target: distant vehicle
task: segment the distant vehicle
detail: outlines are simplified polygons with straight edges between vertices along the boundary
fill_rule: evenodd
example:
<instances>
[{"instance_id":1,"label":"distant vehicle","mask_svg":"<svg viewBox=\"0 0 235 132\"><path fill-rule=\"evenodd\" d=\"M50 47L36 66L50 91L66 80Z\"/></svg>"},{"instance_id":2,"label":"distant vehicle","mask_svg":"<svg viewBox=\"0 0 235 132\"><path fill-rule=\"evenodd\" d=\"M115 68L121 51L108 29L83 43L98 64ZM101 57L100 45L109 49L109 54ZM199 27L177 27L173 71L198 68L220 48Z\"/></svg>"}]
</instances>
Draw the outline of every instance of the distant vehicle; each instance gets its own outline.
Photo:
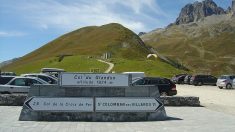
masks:
<instances>
[{"instance_id":1,"label":"distant vehicle","mask_svg":"<svg viewBox=\"0 0 235 132\"><path fill-rule=\"evenodd\" d=\"M41 69L41 73L42 73L58 78L59 74L59 73L64 72L66 71L64 69L54 68L43 68Z\"/></svg>"},{"instance_id":2,"label":"distant vehicle","mask_svg":"<svg viewBox=\"0 0 235 132\"><path fill-rule=\"evenodd\" d=\"M153 85L158 86L159 92L162 95L172 96L177 94L176 85L170 80L166 78L154 77L144 77L140 79L139 79L132 83L133 86L144 85Z\"/></svg>"},{"instance_id":3,"label":"distant vehicle","mask_svg":"<svg viewBox=\"0 0 235 132\"><path fill-rule=\"evenodd\" d=\"M27 77L37 77L51 84L57 84L58 83L58 79L52 76L46 75L48 74L38 73L31 73L29 74L23 74L20 76Z\"/></svg>"},{"instance_id":4,"label":"distant vehicle","mask_svg":"<svg viewBox=\"0 0 235 132\"><path fill-rule=\"evenodd\" d=\"M192 76L193 75L186 75L184 79L184 84L190 84L190 80Z\"/></svg>"},{"instance_id":5,"label":"distant vehicle","mask_svg":"<svg viewBox=\"0 0 235 132\"><path fill-rule=\"evenodd\" d=\"M3 85L7 83L16 76L0 76L0 85Z\"/></svg>"},{"instance_id":6,"label":"distant vehicle","mask_svg":"<svg viewBox=\"0 0 235 132\"><path fill-rule=\"evenodd\" d=\"M16 76L16 73L12 72L0 72L1 77L2 75L5 76Z\"/></svg>"},{"instance_id":7,"label":"distant vehicle","mask_svg":"<svg viewBox=\"0 0 235 132\"><path fill-rule=\"evenodd\" d=\"M206 85L216 85L217 79L217 78L211 75L196 75L192 76L190 80L190 84L197 86Z\"/></svg>"},{"instance_id":8,"label":"distant vehicle","mask_svg":"<svg viewBox=\"0 0 235 132\"><path fill-rule=\"evenodd\" d=\"M233 80L235 79L235 75L223 75L221 76L217 79L217 83L216 83L219 88L221 89L226 88L227 89L231 89L233 86Z\"/></svg>"},{"instance_id":9,"label":"distant vehicle","mask_svg":"<svg viewBox=\"0 0 235 132\"><path fill-rule=\"evenodd\" d=\"M173 77L171 81L176 84L183 84L184 82L184 78L185 78L187 74L182 74L184 75L178 75L180 76Z\"/></svg>"},{"instance_id":10,"label":"distant vehicle","mask_svg":"<svg viewBox=\"0 0 235 132\"><path fill-rule=\"evenodd\" d=\"M235 88L235 79L233 79L233 83L232 87Z\"/></svg>"},{"instance_id":11,"label":"distant vehicle","mask_svg":"<svg viewBox=\"0 0 235 132\"><path fill-rule=\"evenodd\" d=\"M132 77L132 82L139 78L141 78L145 77L145 73L143 72L123 72L123 74L130 74Z\"/></svg>"},{"instance_id":12,"label":"distant vehicle","mask_svg":"<svg viewBox=\"0 0 235 132\"><path fill-rule=\"evenodd\" d=\"M31 77L15 77L6 84L4 85L0 85L0 93L6 94L7 92L7 94L12 93L28 93L30 86L36 84L48 84L48 83L39 78Z\"/></svg>"}]
</instances>

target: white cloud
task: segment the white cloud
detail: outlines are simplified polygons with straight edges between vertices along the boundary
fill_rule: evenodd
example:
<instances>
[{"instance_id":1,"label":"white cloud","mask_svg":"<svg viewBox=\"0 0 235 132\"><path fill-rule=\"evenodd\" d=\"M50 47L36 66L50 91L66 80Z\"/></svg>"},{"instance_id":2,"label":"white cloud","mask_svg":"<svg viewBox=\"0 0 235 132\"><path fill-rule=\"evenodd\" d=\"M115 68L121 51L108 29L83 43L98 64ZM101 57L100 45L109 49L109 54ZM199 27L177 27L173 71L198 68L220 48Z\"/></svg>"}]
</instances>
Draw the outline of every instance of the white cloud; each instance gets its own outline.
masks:
<instances>
[{"instance_id":1,"label":"white cloud","mask_svg":"<svg viewBox=\"0 0 235 132\"><path fill-rule=\"evenodd\" d=\"M95 25L101 25L114 22L119 23L127 27L136 32L144 31L148 30L148 26L143 19L148 19L157 23L157 19L143 11L147 9L152 11L156 15L166 16L165 14L158 5L155 0L102 0L98 1L94 0L90 0L88 1L84 0L69 2L67 1L62 3L55 0L45 0L43 1L26 1L19 3L22 5L15 5L15 8L23 14L26 19L37 26L43 29L54 28L59 29L63 29L67 31L73 30L84 26ZM126 13L120 13L121 8L119 11L112 9L113 5L114 6L118 4L125 7L133 11Z\"/></svg>"},{"instance_id":2,"label":"white cloud","mask_svg":"<svg viewBox=\"0 0 235 132\"><path fill-rule=\"evenodd\" d=\"M17 37L24 36L27 34L22 32L16 31L0 31L0 37Z\"/></svg>"}]
</instances>

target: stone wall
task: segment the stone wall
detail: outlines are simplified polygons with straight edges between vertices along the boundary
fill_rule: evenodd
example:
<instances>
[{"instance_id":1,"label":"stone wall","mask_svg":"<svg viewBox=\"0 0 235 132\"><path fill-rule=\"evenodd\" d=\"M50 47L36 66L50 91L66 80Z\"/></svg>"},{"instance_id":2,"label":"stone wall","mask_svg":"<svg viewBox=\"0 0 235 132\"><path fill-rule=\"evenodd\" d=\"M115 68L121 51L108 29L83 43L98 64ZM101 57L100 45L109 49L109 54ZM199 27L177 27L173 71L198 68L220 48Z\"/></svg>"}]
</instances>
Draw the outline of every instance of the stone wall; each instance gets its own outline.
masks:
<instances>
[{"instance_id":1,"label":"stone wall","mask_svg":"<svg viewBox=\"0 0 235 132\"><path fill-rule=\"evenodd\" d=\"M167 106L200 106L200 104L199 97L189 96L166 96L164 97L160 97L160 98L166 107Z\"/></svg>"},{"instance_id":2,"label":"stone wall","mask_svg":"<svg viewBox=\"0 0 235 132\"><path fill-rule=\"evenodd\" d=\"M181 96L166 96L164 97L160 97L161 101L163 102L165 106L200 106L200 104L199 97L187 96L189 97ZM27 96L27 94L1 94L0 97L0 106L22 106ZM116 93L116 95L120 95L120 92L117 92L122 89L118 89L114 90L118 93ZM103 90L98 90L97 92L98 96L102 91ZM106 92L113 92L108 90L107 90ZM155 94L151 92L151 94L152 94L154 95ZM49 92L48 94L50 94Z\"/></svg>"},{"instance_id":3,"label":"stone wall","mask_svg":"<svg viewBox=\"0 0 235 132\"><path fill-rule=\"evenodd\" d=\"M22 106L27 96L27 94L0 94L0 106Z\"/></svg>"}]
</instances>

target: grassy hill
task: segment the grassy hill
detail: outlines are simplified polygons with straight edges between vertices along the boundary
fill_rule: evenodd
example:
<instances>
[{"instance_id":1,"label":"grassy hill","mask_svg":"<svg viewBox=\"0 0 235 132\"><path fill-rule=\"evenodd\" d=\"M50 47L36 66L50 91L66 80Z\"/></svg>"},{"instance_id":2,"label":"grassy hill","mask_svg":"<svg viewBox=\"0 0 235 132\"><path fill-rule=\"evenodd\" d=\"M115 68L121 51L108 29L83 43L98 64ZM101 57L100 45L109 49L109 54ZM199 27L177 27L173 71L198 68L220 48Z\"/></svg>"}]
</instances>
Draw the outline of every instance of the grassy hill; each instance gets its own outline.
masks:
<instances>
[{"instance_id":1,"label":"grassy hill","mask_svg":"<svg viewBox=\"0 0 235 132\"><path fill-rule=\"evenodd\" d=\"M94 26L86 27L73 31L62 36L52 41L38 49L22 57L18 60L2 68L2 71L13 71L19 74L23 73L32 72L39 72L40 69L44 67L53 67L62 68L66 70L66 71L89 72L91 68L99 68L103 72L108 66L108 65L97 61L96 58L100 58L104 53L108 52L112 54L112 58L111 61L115 64L114 69L115 72L132 71L146 71L150 75L158 75L169 76L180 71L165 63L157 59L155 60L146 60L146 56L151 52L149 50L140 38L135 33L119 24L113 23L107 25L99 26Z\"/></svg>"},{"instance_id":2,"label":"grassy hill","mask_svg":"<svg viewBox=\"0 0 235 132\"><path fill-rule=\"evenodd\" d=\"M33 61L28 63L24 65L13 65L14 63L3 69L4 71L4 69L8 71L13 71L19 75L23 73L36 73L40 72L41 68L50 67L54 68L53 67L65 69L66 71L75 72L79 71L80 72L88 72L92 69L96 68L100 69L101 72L104 72L108 66L109 65L100 62L93 58L88 58L87 56L83 56L75 55L77 56L73 56L65 57L62 62L59 62L57 57L52 57L44 59Z\"/></svg>"},{"instance_id":3,"label":"grassy hill","mask_svg":"<svg viewBox=\"0 0 235 132\"><path fill-rule=\"evenodd\" d=\"M148 45L152 46L159 52L163 55L174 60L190 69L195 73L211 73L215 75L226 74L230 74L235 73L235 20L226 15L219 16L212 16L208 17L203 21L194 23L178 25L173 25L164 29L159 29L146 34L141 37L144 42Z\"/></svg>"}]
</instances>

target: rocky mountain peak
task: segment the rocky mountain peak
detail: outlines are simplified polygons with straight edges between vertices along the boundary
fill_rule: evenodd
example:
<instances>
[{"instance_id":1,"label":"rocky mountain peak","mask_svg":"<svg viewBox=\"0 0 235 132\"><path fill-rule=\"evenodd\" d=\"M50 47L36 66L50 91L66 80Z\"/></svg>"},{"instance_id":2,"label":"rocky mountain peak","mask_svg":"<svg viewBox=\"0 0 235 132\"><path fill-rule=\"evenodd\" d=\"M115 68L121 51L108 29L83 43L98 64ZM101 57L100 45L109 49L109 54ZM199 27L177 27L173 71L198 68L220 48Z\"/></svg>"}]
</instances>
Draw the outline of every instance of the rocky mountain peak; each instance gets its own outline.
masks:
<instances>
[{"instance_id":1,"label":"rocky mountain peak","mask_svg":"<svg viewBox=\"0 0 235 132\"><path fill-rule=\"evenodd\" d=\"M232 5L231 9L234 14L235 12L235 0L232 0Z\"/></svg>"},{"instance_id":2,"label":"rocky mountain peak","mask_svg":"<svg viewBox=\"0 0 235 132\"><path fill-rule=\"evenodd\" d=\"M187 24L187 23L199 21L204 18L208 16L215 15L217 15L226 14L226 13L223 8L217 6L215 2L212 0L205 0L201 2L195 2L192 4L188 4L184 7L182 9L179 16L176 20L175 24L177 25L182 24ZM233 1L234 3L234 0Z\"/></svg>"}]
</instances>

